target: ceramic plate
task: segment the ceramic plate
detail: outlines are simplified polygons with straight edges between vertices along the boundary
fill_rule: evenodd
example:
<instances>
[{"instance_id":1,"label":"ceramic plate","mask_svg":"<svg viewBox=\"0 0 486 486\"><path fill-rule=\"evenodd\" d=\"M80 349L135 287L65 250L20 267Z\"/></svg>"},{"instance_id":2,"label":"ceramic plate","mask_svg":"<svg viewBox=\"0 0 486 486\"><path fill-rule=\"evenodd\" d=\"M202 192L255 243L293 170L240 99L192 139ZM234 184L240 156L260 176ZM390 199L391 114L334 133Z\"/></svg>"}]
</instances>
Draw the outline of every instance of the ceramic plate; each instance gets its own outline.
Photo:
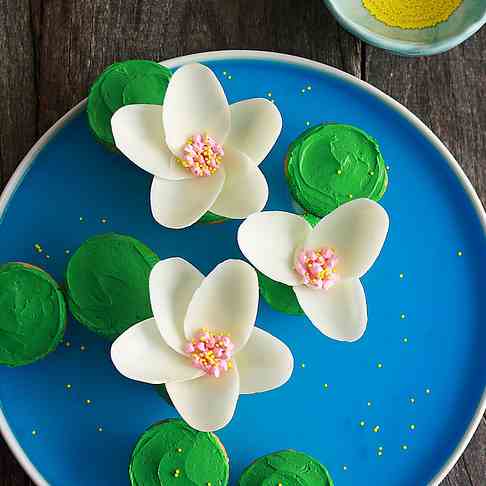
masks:
<instances>
[{"instance_id":1,"label":"ceramic plate","mask_svg":"<svg viewBox=\"0 0 486 486\"><path fill-rule=\"evenodd\" d=\"M371 86L339 71L308 60L275 54L240 51L201 54L168 61L169 68L196 61L208 64L219 77L231 102L254 97L273 98L284 118L284 128L277 144L262 166L271 189L267 209L292 210L282 163L289 143L309 125L328 120L358 125L378 139L389 168L390 186L382 202L392 218L389 235L380 257L364 280L370 312L366 335L355 344L335 342L320 334L305 317L292 317L274 312L262 300L257 323L290 345L297 363L290 383L275 391L241 398L233 422L219 433L231 459L231 484L235 486L243 469L258 456L290 447L312 454L328 467L337 485L348 486L365 483L380 486L437 484L457 460L472 435L485 408L486 362L484 358L486 336L483 276L486 270L485 215L475 192L450 153L422 123L400 105ZM175 231L159 227L151 217L148 200L151 177L119 154L110 153L90 136L83 102L61 119L35 146L18 169L0 199L0 261L25 261L41 266L62 282L69 254L90 236L111 231L128 234L146 243L163 258L180 255L207 273L223 259L241 257L235 237L239 221ZM128 485L127 467L131 450L138 436L154 422L177 415L150 386L128 381L115 371L109 359L109 344L71 319L63 345L43 362L17 369L0 368L1 431L19 460L38 485ZM44 251L38 254L33 245L40 244Z\"/></svg>"}]
</instances>

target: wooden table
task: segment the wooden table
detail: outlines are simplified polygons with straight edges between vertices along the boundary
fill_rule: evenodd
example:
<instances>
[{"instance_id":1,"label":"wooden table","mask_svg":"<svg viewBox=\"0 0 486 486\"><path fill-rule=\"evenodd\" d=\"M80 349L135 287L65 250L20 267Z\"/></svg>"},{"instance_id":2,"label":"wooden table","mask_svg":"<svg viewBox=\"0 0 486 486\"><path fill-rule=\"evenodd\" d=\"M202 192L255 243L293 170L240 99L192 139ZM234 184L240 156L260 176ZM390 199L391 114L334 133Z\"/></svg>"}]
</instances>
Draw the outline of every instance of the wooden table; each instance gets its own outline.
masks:
<instances>
[{"instance_id":1,"label":"wooden table","mask_svg":"<svg viewBox=\"0 0 486 486\"><path fill-rule=\"evenodd\" d=\"M485 204L486 194L486 28L461 46L446 54L430 58L408 59L391 55L354 39L337 25L320 0L0 0L0 91L4 96L0 112L0 186L4 185L29 148L57 119L86 95L89 86L104 67L115 61L133 58L160 60L195 52L226 49L255 49L288 53L319 61L339 68L367 81L394 97L416 114L445 142L464 169ZM443 483L448 486L484 486L486 482L486 420L483 416L480 426L467 450ZM4 443L0 441L0 486L33 486Z\"/></svg>"}]
</instances>

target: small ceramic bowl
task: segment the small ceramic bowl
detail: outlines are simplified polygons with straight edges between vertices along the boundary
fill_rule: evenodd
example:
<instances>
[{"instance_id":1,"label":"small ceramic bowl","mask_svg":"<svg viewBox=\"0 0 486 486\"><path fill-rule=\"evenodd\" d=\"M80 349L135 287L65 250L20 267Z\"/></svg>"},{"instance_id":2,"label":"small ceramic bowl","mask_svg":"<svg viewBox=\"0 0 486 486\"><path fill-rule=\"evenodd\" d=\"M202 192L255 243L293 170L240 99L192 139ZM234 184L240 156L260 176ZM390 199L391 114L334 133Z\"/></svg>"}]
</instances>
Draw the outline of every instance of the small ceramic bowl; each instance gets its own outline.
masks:
<instances>
[{"instance_id":1,"label":"small ceramic bowl","mask_svg":"<svg viewBox=\"0 0 486 486\"><path fill-rule=\"evenodd\" d=\"M446 22L441 23L432 28L416 29L402 29L388 26L374 18L363 5L362 0L323 0L328 8L342 26L351 33L371 45L391 51L395 53L407 56L420 56L437 54L454 48L478 31L486 21L486 0L465 0Z\"/></svg>"}]
</instances>

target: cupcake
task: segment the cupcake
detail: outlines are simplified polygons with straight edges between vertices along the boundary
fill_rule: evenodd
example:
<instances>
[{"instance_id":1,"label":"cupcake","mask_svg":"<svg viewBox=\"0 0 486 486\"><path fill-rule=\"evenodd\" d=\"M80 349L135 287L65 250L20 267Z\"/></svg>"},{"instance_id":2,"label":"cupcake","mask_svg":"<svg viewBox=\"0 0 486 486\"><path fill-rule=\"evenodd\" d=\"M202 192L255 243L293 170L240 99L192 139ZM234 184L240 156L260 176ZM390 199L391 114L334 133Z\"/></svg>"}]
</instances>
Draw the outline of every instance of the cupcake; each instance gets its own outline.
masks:
<instances>
[{"instance_id":1,"label":"cupcake","mask_svg":"<svg viewBox=\"0 0 486 486\"><path fill-rule=\"evenodd\" d=\"M146 104L163 105L165 94L171 75L171 71L165 67L155 62L146 60L129 60L111 65L102 72L91 87L88 99L87 112L89 125L96 139L112 150L116 150L111 127L111 118L116 111L123 106L135 104Z\"/></svg>"},{"instance_id":2,"label":"cupcake","mask_svg":"<svg viewBox=\"0 0 486 486\"><path fill-rule=\"evenodd\" d=\"M227 486L229 476L229 462L227 454L222 444L215 434L207 432L199 432L193 429L182 420L168 419L152 426L139 438L132 453L129 468L129 475L132 486L155 486L176 484L180 486L208 485L215 486Z\"/></svg>"},{"instance_id":3,"label":"cupcake","mask_svg":"<svg viewBox=\"0 0 486 486\"><path fill-rule=\"evenodd\" d=\"M8 263L0 266L0 313L1 317L0 332L0 364L13 367L29 364L39 360L55 350L63 337L66 324L66 307L63 295L56 281L47 273L39 268L23 263Z\"/></svg>"},{"instance_id":4,"label":"cupcake","mask_svg":"<svg viewBox=\"0 0 486 486\"><path fill-rule=\"evenodd\" d=\"M333 486L333 482L326 468L315 459L304 453L291 450L285 450L267 455L258 459L245 470L239 480L238 486L276 486L281 485L318 486Z\"/></svg>"},{"instance_id":5,"label":"cupcake","mask_svg":"<svg viewBox=\"0 0 486 486\"><path fill-rule=\"evenodd\" d=\"M350 125L328 123L314 126L305 131L290 145L285 162L285 172L292 198L304 211L321 218L328 214L344 203L354 199L365 198L379 201L385 193L388 183L387 169L377 141L362 130Z\"/></svg>"},{"instance_id":6,"label":"cupcake","mask_svg":"<svg viewBox=\"0 0 486 486\"><path fill-rule=\"evenodd\" d=\"M152 316L149 295L149 274L154 265L159 261L159 257L150 249L138 240L128 236L111 233L96 236L89 239L74 253L68 263L66 273L66 282L69 308L75 318L91 330L113 340L134 324Z\"/></svg>"}]
</instances>

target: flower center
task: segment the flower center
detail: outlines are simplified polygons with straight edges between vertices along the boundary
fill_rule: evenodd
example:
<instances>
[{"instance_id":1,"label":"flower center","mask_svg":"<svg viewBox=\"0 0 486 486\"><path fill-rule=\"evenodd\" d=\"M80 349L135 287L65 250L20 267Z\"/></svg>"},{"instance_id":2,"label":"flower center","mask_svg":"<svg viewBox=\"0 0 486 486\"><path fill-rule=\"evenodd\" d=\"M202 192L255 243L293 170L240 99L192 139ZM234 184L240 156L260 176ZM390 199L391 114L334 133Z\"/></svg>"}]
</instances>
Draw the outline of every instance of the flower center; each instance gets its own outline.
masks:
<instances>
[{"instance_id":1,"label":"flower center","mask_svg":"<svg viewBox=\"0 0 486 486\"><path fill-rule=\"evenodd\" d=\"M206 373L217 378L224 372L232 368L232 362L230 359L233 354L234 349L234 345L228 335L220 332L213 332L204 328L199 330L194 338L185 345L185 350L191 357L193 366L204 371Z\"/></svg>"},{"instance_id":2,"label":"flower center","mask_svg":"<svg viewBox=\"0 0 486 486\"><path fill-rule=\"evenodd\" d=\"M296 272L302 276L304 284L309 287L317 289L322 289L326 290L332 287L337 281L339 277L336 268L339 260L334 250L330 248L321 248L317 250L302 250L297 256L295 267Z\"/></svg>"},{"instance_id":3,"label":"flower center","mask_svg":"<svg viewBox=\"0 0 486 486\"><path fill-rule=\"evenodd\" d=\"M220 167L224 153L223 147L212 138L206 134L195 134L187 140L186 144L183 149L183 154L182 158L177 158L178 161L195 176L200 177L205 177L214 174Z\"/></svg>"}]
</instances>

